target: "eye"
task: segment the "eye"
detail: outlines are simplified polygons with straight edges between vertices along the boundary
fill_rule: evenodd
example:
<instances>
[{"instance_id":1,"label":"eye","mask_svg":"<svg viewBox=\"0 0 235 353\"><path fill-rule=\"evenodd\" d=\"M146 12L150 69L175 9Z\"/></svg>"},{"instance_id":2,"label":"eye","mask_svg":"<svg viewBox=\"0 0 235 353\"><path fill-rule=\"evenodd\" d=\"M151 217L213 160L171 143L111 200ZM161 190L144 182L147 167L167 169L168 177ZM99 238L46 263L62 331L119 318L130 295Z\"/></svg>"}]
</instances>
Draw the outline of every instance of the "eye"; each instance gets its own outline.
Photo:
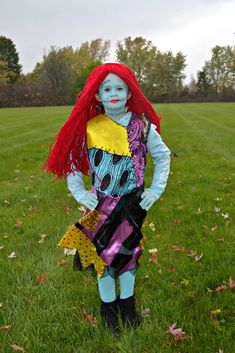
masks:
<instances>
[{"instance_id":1,"label":"eye","mask_svg":"<svg viewBox=\"0 0 235 353\"><path fill-rule=\"evenodd\" d=\"M103 90L106 92L110 92L111 88L109 87L107 87Z\"/></svg>"},{"instance_id":2,"label":"eye","mask_svg":"<svg viewBox=\"0 0 235 353\"><path fill-rule=\"evenodd\" d=\"M122 91L123 89L123 87L118 87L117 89L118 91Z\"/></svg>"}]
</instances>

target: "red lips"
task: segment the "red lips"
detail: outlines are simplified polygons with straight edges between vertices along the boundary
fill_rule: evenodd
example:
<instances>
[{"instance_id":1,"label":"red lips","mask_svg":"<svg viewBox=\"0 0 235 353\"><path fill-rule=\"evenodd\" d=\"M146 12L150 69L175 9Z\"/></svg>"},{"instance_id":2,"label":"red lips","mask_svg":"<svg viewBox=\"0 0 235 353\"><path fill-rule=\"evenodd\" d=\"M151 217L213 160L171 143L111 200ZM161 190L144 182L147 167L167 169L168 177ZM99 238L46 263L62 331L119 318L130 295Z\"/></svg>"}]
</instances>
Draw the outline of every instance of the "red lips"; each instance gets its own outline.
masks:
<instances>
[{"instance_id":1,"label":"red lips","mask_svg":"<svg viewBox=\"0 0 235 353\"><path fill-rule=\"evenodd\" d=\"M120 101L117 99L113 99L109 101L112 103L116 103Z\"/></svg>"}]
</instances>

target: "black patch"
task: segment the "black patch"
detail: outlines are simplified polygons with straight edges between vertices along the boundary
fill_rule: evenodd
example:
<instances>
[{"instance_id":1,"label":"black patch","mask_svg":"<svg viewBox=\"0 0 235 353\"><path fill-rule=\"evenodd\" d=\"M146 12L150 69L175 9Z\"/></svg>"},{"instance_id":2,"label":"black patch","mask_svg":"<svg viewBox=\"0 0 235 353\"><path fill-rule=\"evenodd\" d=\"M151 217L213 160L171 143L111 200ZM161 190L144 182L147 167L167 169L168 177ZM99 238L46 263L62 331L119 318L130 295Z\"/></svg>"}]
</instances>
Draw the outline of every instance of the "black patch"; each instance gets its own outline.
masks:
<instances>
[{"instance_id":1,"label":"black patch","mask_svg":"<svg viewBox=\"0 0 235 353\"><path fill-rule=\"evenodd\" d=\"M94 163L95 167L97 167L101 162L103 158L103 152L100 148L99 150L97 150L96 154L95 152Z\"/></svg>"},{"instance_id":2,"label":"black patch","mask_svg":"<svg viewBox=\"0 0 235 353\"><path fill-rule=\"evenodd\" d=\"M107 173L103 178L101 184L100 190L102 191L106 190L109 186L111 181L111 174Z\"/></svg>"},{"instance_id":3,"label":"black patch","mask_svg":"<svg viewBox=\"0 0 235 353\"><path fill-rule=\"evenodd\" d=\"M129 173L128 170L125 170L122 174L120 180L119 184L121 185L119 186L123 186L126 182L128 178Z\"/></svg>"},{"instance_id":4,"label":"black patch","mask_svg":"<svg viewBox=\"0 0 235 353\"><path fill-rule=\"evenodd\" d=\"M120 155L114 154L112 158L112 162L114 166L115 165L122 159L122 156Z\"/></svg>"},{"instance_id":5,"label":"black patch","mask_svg":"<svg viewBox=\"0 0 235 353\"><path fill-rule=\"evenodd\" d=\"M141 188L138 188L129 193L130 194L123 195L118 203L99 230L92 241L96 248L99 255L106 248L114 233L118 227L122 222L125 219L129 221L134 230L130 236L125 240L124 245L129 250L133 250L134 244L138 244L143 235L142 236L141 228L143 221L146 216L147 212L140 207L139 203L141 199L140 196L143 191ZM125 257L125 261L127 261L127 257ZM120 258L120 256L117 257Z\"/></svg>"}]
</instances>

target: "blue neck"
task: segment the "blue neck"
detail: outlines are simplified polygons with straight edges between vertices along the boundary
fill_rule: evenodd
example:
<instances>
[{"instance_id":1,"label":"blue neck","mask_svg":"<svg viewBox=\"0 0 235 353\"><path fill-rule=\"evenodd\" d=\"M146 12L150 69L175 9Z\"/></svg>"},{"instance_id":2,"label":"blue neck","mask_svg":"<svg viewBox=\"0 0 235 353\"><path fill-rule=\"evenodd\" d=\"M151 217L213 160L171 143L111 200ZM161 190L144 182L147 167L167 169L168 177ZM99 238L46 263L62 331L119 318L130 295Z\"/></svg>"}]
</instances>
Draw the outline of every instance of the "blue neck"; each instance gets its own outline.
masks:
<instances>
[{"instance_id":1,"label":"blue neck","mask_svg":"<svg viewBox=\"0 0 235 353\"><path fill-rule=\"evenodd\" d=\"M119 109L114 109L116 110L110 109L105 108L107 109L105 109L105 113L106 115L114 120L118 120L119 119L126 114L126 107L122 107Z\"/></svg>"}]
</instances>

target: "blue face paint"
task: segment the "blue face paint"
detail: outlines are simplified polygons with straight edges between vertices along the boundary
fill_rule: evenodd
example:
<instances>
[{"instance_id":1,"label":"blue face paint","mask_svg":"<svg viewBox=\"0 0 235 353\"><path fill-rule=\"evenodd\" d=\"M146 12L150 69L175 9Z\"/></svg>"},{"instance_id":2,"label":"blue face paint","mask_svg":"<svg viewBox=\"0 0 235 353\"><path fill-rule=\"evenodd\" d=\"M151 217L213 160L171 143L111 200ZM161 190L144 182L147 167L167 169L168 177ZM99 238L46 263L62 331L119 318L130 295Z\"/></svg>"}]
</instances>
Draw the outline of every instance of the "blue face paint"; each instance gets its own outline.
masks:
<instances>
[{"instance_id":1,"label":"blue face paint","mask_svg":"<svg viewBox=\"0 0 235 353\"><path fill-rule=\"evenodd\" d=\"M109 74L102 83L99 88L98 94L101 101L104 107L105 111L107 115L116 115L121 114L125 112L126 105L128 97L129 91L128 87L124 81L116 75L114 74Z\"/></svg>"}]
</instances>

